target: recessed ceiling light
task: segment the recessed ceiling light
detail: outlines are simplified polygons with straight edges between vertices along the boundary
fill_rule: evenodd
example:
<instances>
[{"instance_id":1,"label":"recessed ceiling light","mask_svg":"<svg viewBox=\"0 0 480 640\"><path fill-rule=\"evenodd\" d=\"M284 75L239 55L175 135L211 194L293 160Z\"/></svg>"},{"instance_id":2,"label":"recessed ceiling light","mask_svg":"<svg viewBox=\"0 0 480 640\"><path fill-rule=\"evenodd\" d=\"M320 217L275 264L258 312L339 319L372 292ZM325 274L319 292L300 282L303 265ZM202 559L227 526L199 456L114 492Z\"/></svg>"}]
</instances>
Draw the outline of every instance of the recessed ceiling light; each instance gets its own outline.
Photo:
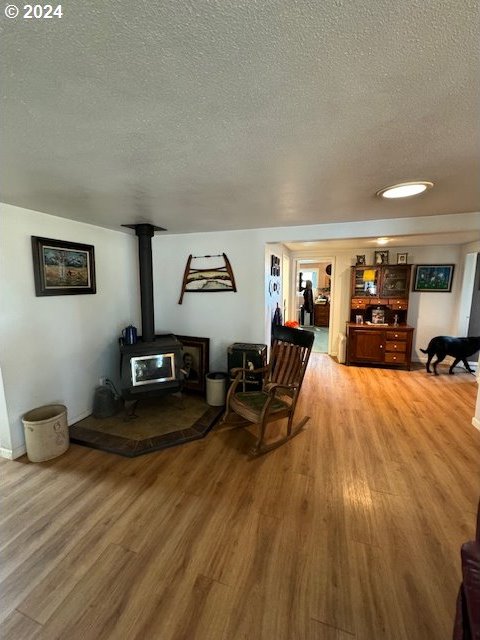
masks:
<instances>
[{"instance_id":1,"label":"recessed ceiling light","mask_svg":"<svg viewBox=\"0 0 480 640\"><path fill-rule=\"evenodd\" d=\"M379 245L384 245L388 243L389 242L389 238L383 237L376 239L376 243Z\"/></svg>"},{"instance_id":2,"label":"recessed ceiling light","mask_svg":"<svg viewBox=\"0 0 480 640\"><path fill-rule=\"evenodd\" d=\"M376 196L391 199L408 197L420 194L433 187L433 183L428 181L418 181L414 182L401 183L383 188L376 193Z\"/></svg>"}]
</instances>

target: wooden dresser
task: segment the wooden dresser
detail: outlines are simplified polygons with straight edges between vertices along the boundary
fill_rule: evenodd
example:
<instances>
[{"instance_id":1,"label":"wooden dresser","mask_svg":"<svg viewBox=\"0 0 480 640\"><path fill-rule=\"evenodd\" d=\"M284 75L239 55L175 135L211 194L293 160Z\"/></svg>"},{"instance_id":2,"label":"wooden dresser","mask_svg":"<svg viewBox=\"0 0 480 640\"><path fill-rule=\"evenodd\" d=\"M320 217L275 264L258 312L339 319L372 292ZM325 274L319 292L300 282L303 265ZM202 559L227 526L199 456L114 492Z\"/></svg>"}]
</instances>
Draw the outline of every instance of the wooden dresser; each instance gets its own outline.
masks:
<instances>
[{"instance_id":1,"label":"wooden dresser","mask_svg":"<svg viewBox=\"0 0 480 640\"><path fill-rule=\"evenodd\" d=\"M386 366L399 366L411 369L411 354L414 328L407 325L391 326L360 325L355 323L347 323L347 343L346 364L370 364Z\"/></svg>"},{"instance_id":2,"label":"wooden dresser","mask_svg":"<svg viewBox=\"0 0 480 640\"><path fill-rule=\"evenodd\" d=\"M346 331L347 340L346 365L356 364L411 368L411 357L414 328L406 324L409 296L410 275L411 265L383 265L365 266L352 267L350 320L347 324ZM379 314L382 321L378 324L374 324Z\"/></svg>"},{"instance_id":3,"label":"wooden dresser","mask_svg":"<svg viewBox=\"0 0 480 640\"><path fill-rule=\"evenodd\" d=\"M330 303L326 303L324 304L314 304L314 326L327 327L329 326Z\"/></svg>"}]
</instances>

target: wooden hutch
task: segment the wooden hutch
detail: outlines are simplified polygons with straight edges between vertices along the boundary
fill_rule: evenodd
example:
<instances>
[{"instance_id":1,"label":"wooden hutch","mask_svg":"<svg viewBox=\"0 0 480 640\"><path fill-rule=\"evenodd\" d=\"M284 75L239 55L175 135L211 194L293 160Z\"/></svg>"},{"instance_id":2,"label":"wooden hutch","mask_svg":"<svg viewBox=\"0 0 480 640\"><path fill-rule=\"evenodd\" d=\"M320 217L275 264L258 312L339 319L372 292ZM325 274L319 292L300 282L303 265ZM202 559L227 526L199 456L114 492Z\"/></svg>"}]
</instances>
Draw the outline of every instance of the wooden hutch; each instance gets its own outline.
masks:
<instances>
[{"instance_id":1,"label":"wooden hutch","mask_svg":"<svg viewBox=\"0 0 480 640\"><path fill-rule=\"evenodd\" d=\"M410 285L411 265L382 265L366 266L362 265L351 268L351 303L350 320L347 324L346 334L347 338L346 365L364 365L397 366L411 368L412 341L414 328L406 324Z\"/></svg>"}]
</instances>

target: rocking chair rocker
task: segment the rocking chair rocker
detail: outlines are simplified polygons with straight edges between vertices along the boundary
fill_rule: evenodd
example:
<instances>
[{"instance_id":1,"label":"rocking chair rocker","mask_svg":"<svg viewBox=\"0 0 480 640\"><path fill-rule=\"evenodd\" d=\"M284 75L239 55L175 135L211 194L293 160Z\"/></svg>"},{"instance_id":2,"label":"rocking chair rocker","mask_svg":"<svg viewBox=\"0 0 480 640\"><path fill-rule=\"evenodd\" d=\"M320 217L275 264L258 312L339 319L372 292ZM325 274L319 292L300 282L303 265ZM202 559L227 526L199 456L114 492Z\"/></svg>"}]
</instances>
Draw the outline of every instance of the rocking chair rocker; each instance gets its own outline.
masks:
<instances>
[{"instance_id":1,"label":"rocking chair rocker","mask_svg":"<svg viewBox=\"0 0 480 640\"><path fill-rule=\"evenodd\" d=\"M293 428L293 420L297 401L312 348L314 337L312 332L275 325L272 330L273 343L268 366L261 369L251 370L238 368L231 370L235 378L228 392L225 413L220 424L228 421L232 413L238 415L250 424L259 424L259 434L251 453L257 455L267 452L283 444L300 432L310 417L306 416ZM236 392L244 374L265 373L262 391ZM287 417L286 435L268 444L264 441L267 424L281 419Z\"/></svg>"}]
</instances>

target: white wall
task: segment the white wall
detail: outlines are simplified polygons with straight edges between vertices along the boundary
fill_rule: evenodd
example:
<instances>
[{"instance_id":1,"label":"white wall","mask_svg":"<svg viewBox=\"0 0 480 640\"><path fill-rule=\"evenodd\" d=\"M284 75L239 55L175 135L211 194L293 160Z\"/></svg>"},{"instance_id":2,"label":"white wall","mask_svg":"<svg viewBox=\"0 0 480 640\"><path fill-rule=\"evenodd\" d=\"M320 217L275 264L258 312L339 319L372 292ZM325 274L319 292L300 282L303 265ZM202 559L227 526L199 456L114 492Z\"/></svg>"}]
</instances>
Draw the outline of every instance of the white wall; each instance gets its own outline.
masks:
<instances>
[{"instance_id":1,"label":"white wall","mask_svg":"<svg viewBox=\"0 0 480 640\"><path fill-rule=\"evenodd\" d=\"M156 332L171 331L177 334L211 338L211 370L226 370L226 355L228 345L234 342L264 342L265 324L265 278L266 260L265 245L260 234L256 231L212 233L160 236L153 237L153 261ZM182 305L178 304L184 271L188 255L207 255L222 254L226 252L232 266L238 292L185 293Z\"/></svg>"},{"instance_id":2,"label":"white wall","mask_svg":"<svg viewBox=\"0 0 480 640\"><path fill-rule=\"evenodd\" d=\"M410 295L407 322L416 328L414 336L414 351L412 355L413 359L424 360L425 358L418 349L426 347L431 338L438 335L456 335L457 311L462 282L463 270L460 245L438 246L416 247L408 250L409 254L408 259L412 254L412 262L419 264L455 264L451 292L415 292L411 291ZM412 279L414 276L414 271L412 271Z\"/></svg>"},{"instance_id":3,"label":"white wall","mask_svg":"<svg viewBox=\"0 0 480 640\"><path fill-rule=\"evenodd\" d=\"M265 288L264 292L265 308L264 314L265 320L265 337L260 342L265 343L269 345L271 341L271 331L274 315L278 306L280 310L283 322L288 319L284 317L283 304L283 292L282 271L283 259L284 255L288 256L288 250L280 244L269 244L265 249ZM271 276L271 258L273 254L280 259L280 276ZM276 289L272 286L276 284Z\"/></svg>"},{"instance_id":4,"label":"white wall","mask_svg":"<svg viewBox=\"0 0 480 640\"><path fill-rule=\"evenodd\" d=\"M4 391L3 376L0 367L0 456L13 458L13 449L7 410L6 400Z\"/></svg>"},{"instance_id":5,"label":"white wall","mask_svg":"<svg viewBox=\"0 0 480 640\"><path fill-rule=\"evenodd\" d=\"M118 337L122 328L132 322L138 325L139 319L138 264L136 238L126 234L7 205L2 205L0 220L0 297L1 301L0 324L0 364L3 376L9 424L0 423L0 447L12 451L13 457L24 453L24 439L21 417L26 411L39 405L58 402L67 405L70 424L91 412L94 389L101 375L116 379L118 367ZM35 297L32 262L31 235L91 244L95 247L97 293L93 295Z\"/></svg>"}]
</instances>

